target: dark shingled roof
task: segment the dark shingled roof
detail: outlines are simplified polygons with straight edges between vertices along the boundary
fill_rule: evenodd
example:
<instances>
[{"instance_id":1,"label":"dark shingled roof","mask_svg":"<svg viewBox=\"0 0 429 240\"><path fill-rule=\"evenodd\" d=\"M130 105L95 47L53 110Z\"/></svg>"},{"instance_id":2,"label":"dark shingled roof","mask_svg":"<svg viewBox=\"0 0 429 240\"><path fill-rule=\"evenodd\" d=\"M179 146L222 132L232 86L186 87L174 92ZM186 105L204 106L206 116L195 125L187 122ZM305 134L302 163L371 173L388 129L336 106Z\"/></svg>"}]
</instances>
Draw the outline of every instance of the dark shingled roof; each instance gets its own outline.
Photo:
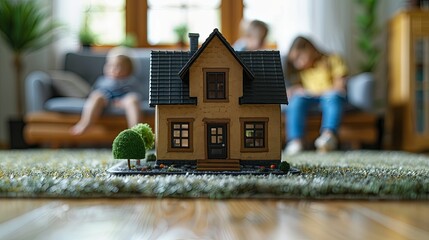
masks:
<instances>
[{"instance_id":1,"label":"dark shingled roof","mask_svg":"<svg viewBox=\"0 0 429 240\"><path fill-rule=\"evenodd\" d=\"M243 86L243 95L240 99L240 104L288 104L286 91L279 51L238 51L237 54L242 60L251 70L255 76L254 80L248 79L244 79Z\"/></svg>"},{"instance_id":2,"label":"dark shingled roof","mask_svg":"<svg viewBox=\"0 0 429 240\"><path fill-rule=\"evenodd\" d=\"M178 73L188 61L190 57L189 52L179 51L152 51L151 56L150 90L150 106L161 104L196 104L196 98L189 97L189 85L187 81L182 81Z\"/></svg>"},{"instance_id":3,"label":"dark shingled roof","mask_svg":"<svg viewBox=\"0 0 429 240\"><path fill-rule=\"evenodd\" d=\"M189 92L188 69L205 48L214 36L218 36L232 54L243 67L243 95L240 99L240 104L288 104L282 68L280 60L280 53L277 51L241 51L235 52L219 32L215 29L208 39L204 42L201 48L192 56L186 51L152 51L151 56L150 91L150 105L178 105L186 104L197 105L197 99L189 96Z\"/></svg>"}]
</instances>

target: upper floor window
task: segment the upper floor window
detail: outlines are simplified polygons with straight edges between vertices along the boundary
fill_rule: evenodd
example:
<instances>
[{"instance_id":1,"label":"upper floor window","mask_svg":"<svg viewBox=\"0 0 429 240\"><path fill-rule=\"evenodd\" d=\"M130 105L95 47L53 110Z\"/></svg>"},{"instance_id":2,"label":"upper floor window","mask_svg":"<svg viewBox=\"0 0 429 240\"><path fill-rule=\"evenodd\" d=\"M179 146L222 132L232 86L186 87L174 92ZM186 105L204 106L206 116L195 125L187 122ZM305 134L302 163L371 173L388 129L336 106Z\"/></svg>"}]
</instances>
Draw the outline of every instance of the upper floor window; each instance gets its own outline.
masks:
<instances>
[{"instance_id":1,"label":"upper floor window","mask_svg":"<svg viewBox=\"0 0 429 240\"><path fill-rule=\"evenodd\" d=\"M205 93L204 100L209 101L224 100L222 101L228 100L228 94L227 69L204 69L205 79Z\"/></svg>"}]
</instances>

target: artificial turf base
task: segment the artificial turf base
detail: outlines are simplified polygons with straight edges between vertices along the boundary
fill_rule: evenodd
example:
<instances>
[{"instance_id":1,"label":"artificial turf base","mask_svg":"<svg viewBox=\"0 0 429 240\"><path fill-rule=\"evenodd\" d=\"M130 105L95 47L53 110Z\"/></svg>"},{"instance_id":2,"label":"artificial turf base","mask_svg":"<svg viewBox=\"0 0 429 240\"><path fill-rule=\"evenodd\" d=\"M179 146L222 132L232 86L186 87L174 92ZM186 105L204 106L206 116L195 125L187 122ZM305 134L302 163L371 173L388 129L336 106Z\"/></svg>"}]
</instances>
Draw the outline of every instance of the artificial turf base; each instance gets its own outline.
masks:
<instances>
[{"instance_id":1,"label":"artificial turf base","mask_svg":"<svg viewBox=\"0 0 429 240\"><path fill-rule=\"evenodd\" d=\"M429 156L399 152L365 151L335 152L327 154L320 154L309 152L285 159L294 167L300 170L301 174L269 175L196 175L192 174L178 175L164 175L150 176L146 175L116 176L105 171L119 162L111 157L111 150L21 150L19 151L0 151L0 197L41 197L64 198L85 198L106 197L110 198L133 197L159 197L214 198L218 199L237 198L286 198L309 199L429 199Z\"/></svg>"}]
</instances>

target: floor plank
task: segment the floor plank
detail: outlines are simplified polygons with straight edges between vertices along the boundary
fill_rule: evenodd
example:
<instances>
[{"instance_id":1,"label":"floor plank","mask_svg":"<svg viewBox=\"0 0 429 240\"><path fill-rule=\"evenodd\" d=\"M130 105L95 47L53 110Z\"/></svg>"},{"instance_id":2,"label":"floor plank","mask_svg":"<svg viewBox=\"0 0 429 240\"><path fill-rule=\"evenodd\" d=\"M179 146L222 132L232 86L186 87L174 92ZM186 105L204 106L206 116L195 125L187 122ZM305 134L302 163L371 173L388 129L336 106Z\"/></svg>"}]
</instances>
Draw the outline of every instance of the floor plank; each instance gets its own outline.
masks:
<instances>
[{"instance_id":1,"label":"floor plank","mask_svg":"<svg viewBox=\"0 0 429 240\"><path fill-rule=\"evenodd\" d=\"M235 200L217 201L204 199L118 199L59 200L40 199L0 199L0 239L197 239L392 239L425 239L429 234L429 205L425 202L365 201L309 201L287 200Z\"/></svg>"}]
</instances>

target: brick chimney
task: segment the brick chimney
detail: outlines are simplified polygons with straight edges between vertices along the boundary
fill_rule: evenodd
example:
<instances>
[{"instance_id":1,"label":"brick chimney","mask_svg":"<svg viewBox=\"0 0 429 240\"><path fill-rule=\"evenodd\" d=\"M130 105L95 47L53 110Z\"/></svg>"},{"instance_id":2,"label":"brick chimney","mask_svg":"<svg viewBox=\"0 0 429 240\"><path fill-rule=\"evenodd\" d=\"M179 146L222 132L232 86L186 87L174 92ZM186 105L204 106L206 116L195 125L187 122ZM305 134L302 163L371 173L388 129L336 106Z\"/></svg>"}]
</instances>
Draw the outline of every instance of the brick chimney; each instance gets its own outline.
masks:
<instances>
[{"instance_id":1,"label":"brick chimney","mask_svg":"<svg viewBox=\"0 0 429 240\"><path fill-rule=\"evenodd\" d=\"M198 44L199 34L197 33L189 33L188 36L190 40L190 55L193 55L198 49Z\"/></svg>"}]
</instances>

